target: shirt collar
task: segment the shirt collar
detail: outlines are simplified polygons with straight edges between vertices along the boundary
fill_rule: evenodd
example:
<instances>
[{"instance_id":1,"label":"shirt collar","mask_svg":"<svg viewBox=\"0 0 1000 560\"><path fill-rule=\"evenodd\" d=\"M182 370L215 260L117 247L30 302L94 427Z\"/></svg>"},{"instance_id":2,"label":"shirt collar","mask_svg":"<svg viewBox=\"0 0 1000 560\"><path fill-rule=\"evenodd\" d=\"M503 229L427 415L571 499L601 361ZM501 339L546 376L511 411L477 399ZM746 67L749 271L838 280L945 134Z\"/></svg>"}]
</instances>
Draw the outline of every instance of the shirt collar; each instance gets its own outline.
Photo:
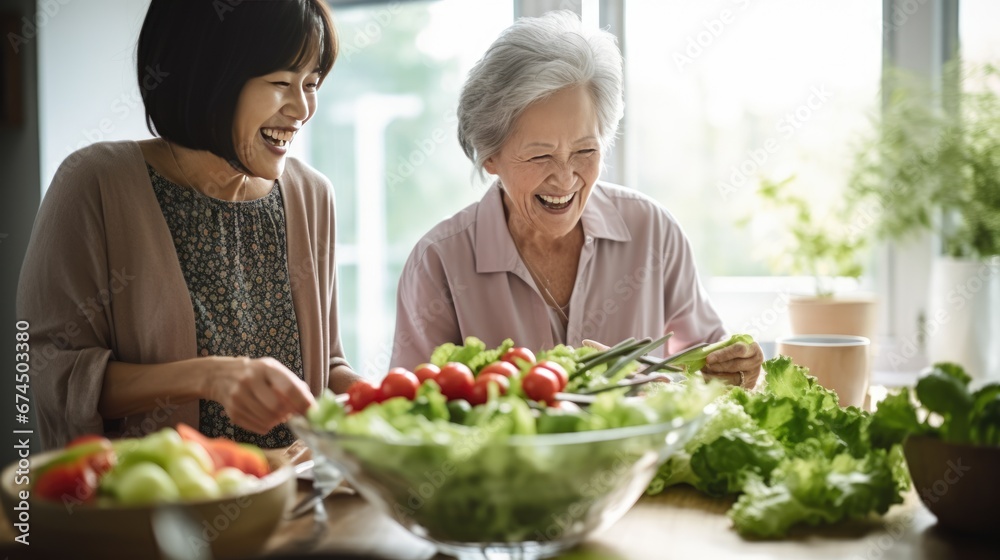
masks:
<instances>
[{"instance_id":1,"label":"shirt collar","mask_svg":"<svg viewBox=\"0 0 1000 560\"><path fill-rule=\"evenodd\" d=\"M494 182L480 201L477 209L475 230L476 234L475 248L476 268L478 273L514 271L520 259L505 220L501 189L498 182ZM597 183L593 189L581 218L584 234L588 237L626 243L632 239L625 222L618 209L601 185Z\"/></svg>"}]
</instances>

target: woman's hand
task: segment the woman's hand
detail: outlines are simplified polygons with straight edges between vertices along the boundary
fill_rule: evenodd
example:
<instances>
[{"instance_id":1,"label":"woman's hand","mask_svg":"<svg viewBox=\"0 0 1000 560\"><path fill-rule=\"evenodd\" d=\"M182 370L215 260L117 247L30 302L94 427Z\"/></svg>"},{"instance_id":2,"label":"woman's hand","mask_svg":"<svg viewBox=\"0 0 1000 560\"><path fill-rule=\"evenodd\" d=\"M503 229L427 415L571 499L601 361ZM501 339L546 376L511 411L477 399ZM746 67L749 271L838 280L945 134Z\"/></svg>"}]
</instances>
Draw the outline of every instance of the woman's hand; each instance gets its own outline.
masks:
<instances>
[{"instance_id":1,"label":"woman's hand","mask_svg":"<svg viewBox=\"0 0 1000 560\"><path fill-rule=\"evenodd\" d=\"M304 413L315 401L308 386L278 360L268 357L256 359L241 357L225 359L212 375L207 376L205 396L221 404L233 423L255 433L266 434L275 426L288 420L291 415Z\"/></svg>"},{"instance_id":2,"label":"woman's hand","mask_svg":"<svg viewBox=\"0 0 1000 560\"><path fill-rule=\"evenodd\" d=\"M704 376L709 379L716 378L733 385L738 385L748 389L755 388L763 359L763 351L755 341L752 345L737 343L718 350L708 355L706 359L706 366L701 370Z\"/></svg>"}]
</instances>

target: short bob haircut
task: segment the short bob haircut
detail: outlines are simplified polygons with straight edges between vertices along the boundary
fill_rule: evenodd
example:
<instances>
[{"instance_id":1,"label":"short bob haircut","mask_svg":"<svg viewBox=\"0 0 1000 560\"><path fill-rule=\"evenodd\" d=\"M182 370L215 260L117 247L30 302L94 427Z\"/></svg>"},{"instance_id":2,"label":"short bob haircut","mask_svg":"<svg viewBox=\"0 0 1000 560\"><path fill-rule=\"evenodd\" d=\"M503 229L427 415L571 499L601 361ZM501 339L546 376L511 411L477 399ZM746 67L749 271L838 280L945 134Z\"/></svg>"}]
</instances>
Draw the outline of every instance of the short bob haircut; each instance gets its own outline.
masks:
<instances>
[{"instance_id":1,"label":"short bob haircut","mask_svg":"<svg viewBox=\"0 0 1000 560\"><path fill-rule=\"evenodd\" d=\"M622 57L615 37L607 31L584 28L578 16L568 11L553 11L536 18L521 18L503 32L472 69L461 93L458 109L458 139L466 155L474 162L476 171L482 176L486 160L498 153L511 134L516 119L529 105L558 91L571 86L586 86L591 93L597 113L602 152L612 147L624 110Z\"/></svg>"},{"instance_id":2,"label":"short bob haircut","mask_svg":"<svg viewBox=\"0 0 1000 560\"><path fill-rule=\"evenodd\" d=\"M191 149L209 151L225 159L238 169L244 168L233 143L233 121L240 91L251 78L286 69L300 71L314 53L318 53L320 80L329 74L338 53L338 41L330 12L323 0L245 0L241 1L175 0L152 0L139 35L137 50L138 83L145 107L147 126L151 133Z\"/></svg>"}]
</instances>

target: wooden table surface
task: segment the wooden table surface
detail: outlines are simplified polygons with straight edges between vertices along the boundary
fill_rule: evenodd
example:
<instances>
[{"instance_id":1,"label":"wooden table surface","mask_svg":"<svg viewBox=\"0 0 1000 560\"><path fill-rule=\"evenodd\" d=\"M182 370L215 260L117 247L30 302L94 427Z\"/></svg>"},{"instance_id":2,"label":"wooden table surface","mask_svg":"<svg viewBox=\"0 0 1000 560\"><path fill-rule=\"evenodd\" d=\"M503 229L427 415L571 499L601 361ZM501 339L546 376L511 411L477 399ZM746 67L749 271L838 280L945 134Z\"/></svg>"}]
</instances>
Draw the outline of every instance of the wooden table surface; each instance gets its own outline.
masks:
<instances>
[{"instance_id":1,"label":"wooden table surface","mask_svg":"<svg viewBox=\"0 0 1000 560\"><path fill-rule=\"evenodd\" d=\"M747 559L845 559L856 560L1000 558L1000 540L989 541L951 533L937 527L935 518L911 491L903 504L894 506L882 520L846 523L819 529L801 530L782 540L757 542L742 539L731 528L726 513L732 500L710 498L689 487L680 486L654 497L644 497L618 522L560 558L582 560ZM282 522L262 552L263 560L294 556L322 558L385 558L403 560L420 560L448 558L437 554L432 545L407 533L404 529L357 496L335 495L325 499L326 520L318 520L314 514ZM30 557L28 548L13 543L14 532L5 519L0 519L0 556L11 559ZM297 499L309 492L310 484L300 480Z\"/></svg>"},{"instance_id":2,"label":"wooden table surface","mask_svg":"<svg viewBox=\"0 0 1000 560\"><path fill-rule=\"evenodd\" d=\"M584 560L607 560L760 558L881 560L902 559L1000 558L1000 540L990 541L950 533L936 526L936 520L912 490L902 504L894 506L881 520L848 523L817 529L795 531L790 537L777 541L748 541L735 534L725 513L733 501L725 499L711 499L688 486L670 488L659 496L643 498L618 522L560 558ZM283 524L268 543L265 555L279 557L288 553L334 554L339 553L405 560L420 560L448 557L437 554L430 544L411 535L359 497L339 495L325 500L327 520L319 523L310 515Z\"/></svg>"}]
</instances>

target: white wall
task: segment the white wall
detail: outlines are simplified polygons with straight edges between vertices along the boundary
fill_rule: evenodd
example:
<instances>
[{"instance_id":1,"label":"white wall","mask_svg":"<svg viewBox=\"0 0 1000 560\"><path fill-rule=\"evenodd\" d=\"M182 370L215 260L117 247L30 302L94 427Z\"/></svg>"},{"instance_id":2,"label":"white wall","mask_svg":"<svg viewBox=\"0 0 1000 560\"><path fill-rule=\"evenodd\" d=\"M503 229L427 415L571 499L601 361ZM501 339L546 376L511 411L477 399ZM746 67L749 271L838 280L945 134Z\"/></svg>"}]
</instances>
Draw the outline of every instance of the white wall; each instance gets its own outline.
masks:
<instances>
[{"instance_id":1,"label":"white wall","mask_svg":"<svg viewBox=\"0 0 1000 560\"><path fill-rule=\"evenodd\" d=\"M134 68L136 42L149 0L40 0L39 8L48 3L51 14L39 28L39 68L38 72L41 182L43 190L47 188L59 164L73 151L97 141L149 138Z\"/></svg>"}]
</instances>

